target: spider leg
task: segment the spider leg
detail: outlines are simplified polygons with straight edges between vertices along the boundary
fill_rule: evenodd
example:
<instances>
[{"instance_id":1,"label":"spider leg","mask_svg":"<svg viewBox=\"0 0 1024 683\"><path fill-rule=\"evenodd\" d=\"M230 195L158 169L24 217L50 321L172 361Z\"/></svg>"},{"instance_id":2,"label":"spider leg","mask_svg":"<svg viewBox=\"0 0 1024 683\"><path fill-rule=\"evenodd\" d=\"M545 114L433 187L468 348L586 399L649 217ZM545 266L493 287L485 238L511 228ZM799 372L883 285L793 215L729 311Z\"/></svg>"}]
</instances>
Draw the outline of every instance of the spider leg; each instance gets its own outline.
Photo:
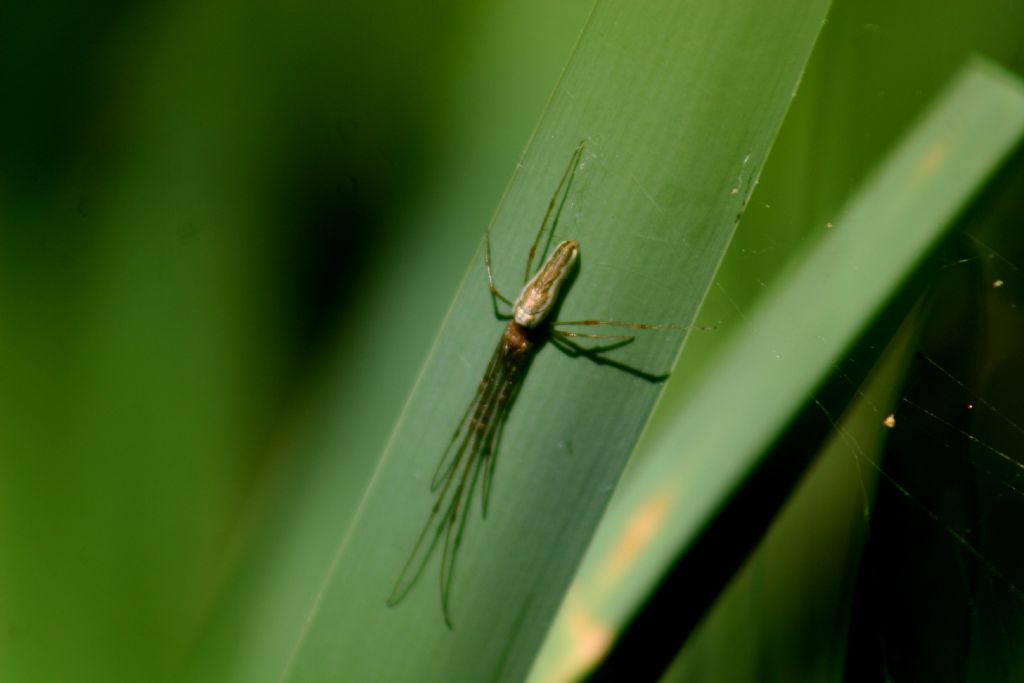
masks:
<instances>
[{"instance_id":1,"label":"spider leg","mask_svg":"<svg viewBox=\"0 0 1024 683\"><path fill-rule=\"evenodd\" d=\"M651 324L612 320L588 319L589 320L566 321L558 321L553 323L553 326L568 326L572 325L583 326L596 326L601 325L624 328L644 330L667 330L678 331L699 330L708 331L717 329L717 326L682 326L670 324Z\"/></svg>"},{"instance_id":2,"label":"spider leg","mask_svg":"<svg viewBox=\"0 0 1024 683\"><path fill-rule=\"evenodd\" d=\"M478 386L476 394L464 413L443 455L436 468L431 481L431 491L435 491L438 487L449 475L469 444L475 427L486 410L490 399L500 383L500 367L503 350L503 339L493 353L483 377ZM448 456L453 454L452 449L460 435L467 419L472 412L473 418L467 431L450 461Z\"/></svg>"},{"instance_id":3,"label":"spider leg","mask_svg":"<svg viewBox=\"0 0 1024 683\"><path fill-rule=\"evenodd\" d=\"M584 149L584 144L582 140L575 150L565 171L548 205L544 218L531 246L526 267L524 282L529 281L532 274L532 265L547 225L554 211L554 218L547 243L549 244L560 217L561 212L568 197L570 187ZM559 195L563 196L559 203L558 199ZM547 244L541 258L547 250ZM559 209L555 212L556 205Z\"/></svg>"},{"instance_id":4,"label":"spider leg","mask_svg":"<svg viewBox=\"0 0 1024 683\"><path fill-rule=\"evenodd\" d=\"M492 486L494 471L501 438L510 410L522 385L525 374L519 366L510 369L509 374L494 421L494 425L481 459L484 463L484 474L482 496L482 516L486 518L489 506L489 499Z\"/></svg>"},{"instance_id":5,"label":"spider leg","mask_svg":"<svg viewBox=\"0 0 1024 683\"><path fill-rule=\"evenodd\" d=\"M490 250L490 231L485 231L485 248L484 253L485 265L490 292L492 296L492 301L495 313L497 317L506 319L512 316L501 313L498 307L498 299L510 307L514 307L514 303L497 289L495 285L492 272Z\"/></svg>"},{"instance_id":6,"label":"spider leg","mask_svg":"<svg viewBox=\"0 0 1024 683\"><path fill-rule=\"evenodd\" d=\"M495 395L505 382L506 369L502 364L503 343L502 339L493 354L475 395L463 415L432 477L431 492L441 488L429 515L387 601L388 606L394 606L400 602L419 578L442 535L450 538L447 532L458 511L464 490L465 471L473 468L474 461L479 455L482 442L481 437L491 423L495 405ZM456 487L439 524L438 520L454 482L459 479L460 464L467 460L460 485ZM474 415L467 430L463 433L469 414ZM436 526L431 542L427 543L431 530ZM453 447L458 442L458 446L453 452ZM450 547L450 542L446 539L446 545Z\"/></svg>"},{"instance_id":7,"label":"spider leg","mask_svg":"<svg viewBox=\"0 0 1024 683\"><path fill-rule=\"evenodd\" d=\"M580 333L557 330L552 330L552 333L562 338L576 338L597 339L627 341L635 340L635 336L627 335L610 335L586 333Z\"/></svg>"},{"instance_id":8,"label":"spider leg","mask_svg":"<svg viewBox=\"0 0 1024 683\"><path fill-rule=\"evenodd\" d=\"M475 440L470 456L466 461L457 487L454 492L442 526L445 530L445 539L441 565L440 582L442 609L446 625L452 630L453 626L450 611L450 596L456 558L467 520L473 493L483 464L483 459L479 457L484 441L485 434L480 434Z\"/></svg>"},{"instance_id":9,"label":"spider leg","mask_svg":"<svg viewBox=\"0 0 1024 683\"><path fill-rule=\"evenodd\" d=\"M424 570L446 527L444 521L437 525L432 541L427 545L423 545L434 525L443 506L445 495L453 478L450 477L443 490L436 500L411 552L394 585L386 603L388 607L392 607L400 603L413 587Z\"/></svg>"}]
</instances>

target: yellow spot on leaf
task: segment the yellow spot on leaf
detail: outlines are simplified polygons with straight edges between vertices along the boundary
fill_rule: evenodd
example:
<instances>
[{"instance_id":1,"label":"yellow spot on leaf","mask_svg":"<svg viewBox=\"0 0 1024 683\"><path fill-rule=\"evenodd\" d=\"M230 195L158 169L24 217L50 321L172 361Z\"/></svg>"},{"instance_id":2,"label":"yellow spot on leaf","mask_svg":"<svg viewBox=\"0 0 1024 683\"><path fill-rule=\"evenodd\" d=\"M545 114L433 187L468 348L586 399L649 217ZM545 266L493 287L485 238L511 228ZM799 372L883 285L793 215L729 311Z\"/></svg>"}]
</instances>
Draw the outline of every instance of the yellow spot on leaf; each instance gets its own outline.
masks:
<instances>
[{"instance_id":1,"label":"yellow spot on leaf","mask_svg":"<svg viewBox=\"0 0 1024 683\"><path fill-rule=\"evenodd\" d=\"M609 563L606 569L604 578L609 581L615 581L631 566L645 549L662 524L670 508L671 500L666 494L660 494L653 497L636 512L625 528L612 551Z\"/></svg>"},{"instance_id":2,"label":"yellow spot on leaf","mask_svg":"<svg viewBox=\"0 0 1024 683\"><path fill-rule=\"evenodd\" d=\"M566 615L564 622L567 626L562 632L562 642L566 645L559 648L558 662L546 670L546 674L541 680L545 683L570 683L579 680L602 660L613 643L613 630L582 607L570 588L567 604L564 608ZM567 635L568 643L564 642Z\"/></svg>"},{"instance_id":3,"label":"yellow spot on leaf","mask_svg":"<svg viewBox=\"0 0 1024 683\"><path fill-rule=\"evenodd\" d=\"M943 140L939 140L928 147L918 163L917 171L919 176L931 176L946 158L948 151L948 144Z\"/></svg>"}]
</instances>

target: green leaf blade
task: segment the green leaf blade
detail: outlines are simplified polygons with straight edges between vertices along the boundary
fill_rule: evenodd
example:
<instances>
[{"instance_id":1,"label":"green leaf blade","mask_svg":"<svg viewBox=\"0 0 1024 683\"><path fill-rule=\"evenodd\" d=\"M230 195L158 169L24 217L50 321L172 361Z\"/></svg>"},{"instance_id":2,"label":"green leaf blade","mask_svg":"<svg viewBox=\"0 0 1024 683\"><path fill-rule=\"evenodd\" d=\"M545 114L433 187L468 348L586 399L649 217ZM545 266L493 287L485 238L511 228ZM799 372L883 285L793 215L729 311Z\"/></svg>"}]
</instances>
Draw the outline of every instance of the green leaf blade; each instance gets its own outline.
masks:
<instances>
[{"instance_id":1,"label":"green leaf blade","mask_svg":"<svg viewBox=\"0 0 1024 683\"><path fill-rule=\"evenodd\" d=\"M329 576L296 639L284 680L343 677L358 680L520 680L525 674L593 528L660 391L660 385L612 368L566 358L549 346L536 359L505 431L486 522L479 518L479 501L474 501L455 569L452 603L453 632L445 628L440 609L437 556L404 602L389 610L383 605L433 503L428 482L453 428L470 398L502 328L492 315L481 258L473 264L370 487L338 548ZM752 2L726 8L712 2L686 4L607 2L598 7L492 224L495 277L506 295L516 290L527 248L572 149L583 139L587 149L556 237L580 240L582 267L560 313L566 319L599 317L685 325L693 320L785 112L828 6L825 2L768 7ZM615 354L614 360L654 374L668 370L681 345L682 335L653 331ZM397 646L402 656L386 655Z\"/></svg>"},{"instance_id":2,"label":"green leaf blade","mask_svg":"<svg viewBox=\"0 0 1024 683\"><path fill-rule=\"evenodd\" d=\"M548 672L564 669L573 649L573 623L585 622L606 635L606 647L677 558L688 550L758 465L762 457L837 366L844 351L858 339L1018 141L1024 129L1024 94L1019 83L992 65L976 63L964 70L835 221L834 231L780 280L780 284L753 309L742 332L733 336L675 414L675 420L652 439L647 455L598 532L561 614L535 673L537 680L548 680ZM651 531L638 542L631 542L644 519Z\"/></svg>"}]
</instances>

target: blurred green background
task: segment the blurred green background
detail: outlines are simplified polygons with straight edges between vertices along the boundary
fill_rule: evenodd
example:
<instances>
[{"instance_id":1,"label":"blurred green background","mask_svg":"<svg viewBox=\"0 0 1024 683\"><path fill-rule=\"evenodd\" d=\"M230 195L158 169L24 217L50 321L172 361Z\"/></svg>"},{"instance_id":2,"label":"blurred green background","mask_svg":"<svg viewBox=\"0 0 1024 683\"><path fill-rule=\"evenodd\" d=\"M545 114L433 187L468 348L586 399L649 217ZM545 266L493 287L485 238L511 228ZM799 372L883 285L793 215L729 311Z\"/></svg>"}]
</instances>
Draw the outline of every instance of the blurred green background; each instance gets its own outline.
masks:
<instances>
[{"instance_id":1,"label":"blurred green background","mask_svg":"<svg viewBox=\"0 0 1024 683\"><path fill-rule=\"evenodd\" d=\"M313 486L336 486L342 499L361 490L374 460L353 456L380 451L515 164L590 13L592 2L423 3L402 0L375 8L307 2L231 4L216 1L176 3L15 3L0 9L0 365L0 675L3 681L148 681L176 670L195 651L208 647L218 612L259 559L262 537L301 533L287 522ZM804 81L704 313L710 321L728 320L751 304L791 254L861 180L878 158L969 54L980 52L1020 73L1024 68L1024 6L1012 0L942 3L835 2ZM991 238L1011 273L1024 264L1024 240L1004 228ZM1019 371L1017 319L1001 317L1006 346L988 356ZM350 449L318 463L307 443L331 438L340 433ZM1021 203L1004 201L997 208L1001 225L1021 218ZM717 341L696 336L687 352L713 354ZM970 303L975 284L953 289L953 301ZM1005 387L1004 412L1020 396ZM1016 302L1020 286L1010 282L1004 296ZM1010 170L1002 182L1019 184L1020 172ZM1020 459L1019 440L1005 447Z\"/></svg>"}]
</instances>

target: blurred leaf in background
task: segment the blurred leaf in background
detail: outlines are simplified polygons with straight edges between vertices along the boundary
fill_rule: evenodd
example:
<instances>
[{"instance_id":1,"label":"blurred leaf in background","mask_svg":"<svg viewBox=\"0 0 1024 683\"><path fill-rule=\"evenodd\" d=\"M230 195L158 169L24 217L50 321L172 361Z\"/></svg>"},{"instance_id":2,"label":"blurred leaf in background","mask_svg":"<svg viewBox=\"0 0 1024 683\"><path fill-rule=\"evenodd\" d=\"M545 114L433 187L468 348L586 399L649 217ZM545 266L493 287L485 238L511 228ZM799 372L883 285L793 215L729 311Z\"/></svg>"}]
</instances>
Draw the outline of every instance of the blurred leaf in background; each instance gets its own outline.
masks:
<instances>
[{"instance_id":1,"label":"blurred leaf in background","mask_svg":"<svg viewBox=\"0 0 1024 683\"><path fill-rule=\"evenodd\" d=\"M842 496L835 473L823 479L839 505L835 511L823 506L809 523L819 527L826 516L841 529L869 509L868 492L879 474L887 484L903 485L883 468L875 447L883 439L886 407L899 395L892 383L875 390L894 394L882 403L869 402L860 413L875 412L873 428L856 435L835 419L853 399L864 403L861 381L920 292L936 265L924 256L932 252L959 213L1024 133L1024 86L990 64L974 63L963 69L835 217L834 229L781 275L776 285L746 312L742 334L733 334L719 357L690 388L688 400L676 410L672 424L653 434L643 450L650 451L619 490L618 503L605 518L552 632L571 642L575 623L593 623L618 633L629 616L633 622L600 669L597 680L617 680L636 671L639 660L650 670L671 659L724 584L752 550L825 437L837 432L851 464L849 490L864 492L859 506ZM824 647L829 624L813 623L802 640L819 644L807 662L839 663L845 632L835 610L831 653ZM858 535L847 532L848 543L835 549L835 557L856 558ZM787 584L785 572L780 572L765 600L775 599ZM734 669L754 668L754 662L737 660ZM782 651L776 630L765 636ZM793 539L790 547L794 556L804 547ZM775 563L793 571L792 564L774 557ZM796 620L780 613L779 624ZM914 432L903 424L896 435ZM898 380L899 372L889 371L890 382ZM825 557L812 565L822 570ZM850 561L833 567L853 568Z\"/></svg>"},{"instance_id":2,"label":"blurred leaf in background","mask_svg":"<svg viewBox=\"0 0 1024 683\"><path fill-rule=\"evenodd\" d=\"M593 2L321 4L256 2L242 6L213 2L14 4L0 8L0 604L0 681L140 681L182 670L206 680L256 681L286 656L321 585L343 525L357 504L432 342L499 199L591 12ZM811 477L823 490L800 491L779 521L790 543L837 544L836 584L857 607L845 612L842 673L850 680L912 680L941 648L943 672L977 681L1020 677L1011 653L1020 638L1021 560L1014 537L1021 519L1020 360L1020 164L1006 171L959 226L939 274L966 278L937 288L932 307L958 313L932 327L909 374L950 405L922 414L920 395L898 384L864 389L867 396L898 395L898 423L911 442L886 453L886 469L910 497L881 481L865 559L825 524L809 539L819 500L856 507L853 518L868 526L862 495L829 496L839 469L824 459ZM968 3L836 1L731 251L707 297L703 315L719 332L691 337L674 377L682 395L801 245L818 240L837 209L969 54L978 52L1021 74L1024 5L1003 0ZM777 581L761 573L762 584L743 577L680 649L674 673L705 675L743 649L749 661L777 663L744 669L752 678L793 680L813 609L801 604L799 582L780 600ZM949 531L966 538L985 562L968 561ZM936 452L963 459L961 469L932 466ZM670 389L661 414L670 425L678 399ZM981 408L965 423L957 410L968 403ZM783 644L771 637L780 622L792 637ZM926 501L935 518L923 517L910 499ZM903 537L929 539L897 554ZM384 643L395 657L403 644Z\"/></svg>"},{"instance_id":3,"label":"blurred leaf in background","mask_svg":"<svg viewBox=\"0 0 1024 683\"><path fill-rule=\"evenodd\" d=\"M395 415L511 168L571 48L590 4L480 8L403 3L380 8L207 2L36 6L20 3L0 9L0 61L5 105L0 112L0 320L5 372L0 412L0 533L3 561L0 570L0 677L4 680L146 680L172 667L190 647L254 531L267 525L268 500L280 506L282 471L305 472L312 464L280 444L313 405L338 413L331 396L362 409L347 426L377 449ZM353 383L320 391L323 366L338 367ZM369 345L381 360L372 379L358 375ZM531 48L511 67L497 60L530 37ZM348 475L356 486L366 474L357 467Z\"/></svg>"},{"instance_id":4,"label":"blurred leaf in background","mask_svg":"<svg viewBox=\"0 0 1024 683\"><path fill-rule=\"evenodd\" d=\"M906 386L895 380L898 447L885 451L880 489L886 513L869 519L863 509L866 493L847 503L846 490L860 491L871 472L864 454L881 453L877 423L867 430L851 430L844 415L818 412L818 422L834 420L837 443L818 459L845 457L846 481L836 481L837 465L817 464L832 474L807 478L799 495L833 503L778 525L791 532L772 536L744 566L744 575L682 647L689 629L681 618L668 625L659 645L683 651L666 680L718 679L805 680L919 680L937 671L974 680L1013 679L1022 665L1012 644L1020 630L1020 556L1005 529L1019 522L1020 404L1005 388L1022 378L1014 371L1022 344L1018 294L1003 276L1020 268L1021 178L1019 156L981 194L948 241L917 276L928 286L927 310L946 321L914 349L922 353ZM1020 6L996 1L982 6L836 2L755 194L702 313L703 322L722 321L718 335L691 335L648 434L653 437L679 419L693 381L727 345L724 341L775 287L775 277L798 251L830 237L838 207L938 89L973 54L984 54L1020 73L1024 69L1019 28L1024 22ZM859 343L834 371L837 382L863 375L866 359L876 357L878 339ZM943 501L973 501L973 515L948 514ZM934 401L922 403L934 417L909 404L926 381ZM861 567L858 540L866 536L881 541ZM822 626L830 601L838 601L843 624ZM836 566L816 552L852 558L829 576L824 568ZM915 463L922 476L907 479L899 463ZM784 572L813 577L814 587L787 578ZM812 452L819 447L813 439L801 444L797 435L797 450ZM943 639L930 638L939 620L947 623ZM905 540L929 537L927 553ZM944 584L933 591L925 588L941 572ZM654 655L633 650L634 662L649 657L658 666ZM683 610L691 598L659 608ZM999 397L979 412L980 399ZM837 639L824 645L825 631Z\"/></svg>"}]
</instances>

